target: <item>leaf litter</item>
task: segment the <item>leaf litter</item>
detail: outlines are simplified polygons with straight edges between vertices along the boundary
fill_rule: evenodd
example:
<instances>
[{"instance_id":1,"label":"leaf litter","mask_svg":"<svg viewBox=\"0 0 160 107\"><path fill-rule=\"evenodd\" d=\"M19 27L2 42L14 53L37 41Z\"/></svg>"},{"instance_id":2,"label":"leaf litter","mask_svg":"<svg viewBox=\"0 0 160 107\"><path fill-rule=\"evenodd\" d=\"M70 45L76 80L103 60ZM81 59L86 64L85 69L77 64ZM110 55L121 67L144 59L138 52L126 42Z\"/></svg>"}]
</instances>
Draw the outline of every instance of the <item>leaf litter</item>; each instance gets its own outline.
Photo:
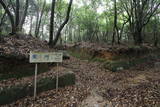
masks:
<instances>
[{"instance_id":1,"label":"leaf litter","mask_svg":"<svg viewBox=\"0 0 160 107\"><path fill-rule=\"evenodd\" d=\"M153 68L148 68L146 66L144 70L134 69L125 70L120 72L113 72L107 71L102 67L100 63L96 62L90 62L86 60L82 60L71 57L70 60L66 60L62 65L64 67L71 70L72 71L76 74L76 84L73 86L69 86L64 88L60 88L57 93L55 89L50 91L44 92L38 95L36 101L33 100L33 97L28 96L28 97L19 100L11 104L5 105L5 107L11 106L22 107L20 106L33 107L84 107L91 107L88 105L91 105L96 102L96 103L95 107L101 107L105 106L114 107L134 107L138 106L147 107L158 107L160 104L160 71L158 71ZM102 100L95 100L96 97L92 97L93 95L93 91L95 95L100 96L100 99L103 98ZM146 76L142 79L137 80L139 81L137 82L130 81L136 79L138 75L138 78ZM88 97L89 99L93 98L94 99L90 101L96 101L88 103ZM140 75L144 75L145 76L140 76Z\"/></svg>"}]
</instances>

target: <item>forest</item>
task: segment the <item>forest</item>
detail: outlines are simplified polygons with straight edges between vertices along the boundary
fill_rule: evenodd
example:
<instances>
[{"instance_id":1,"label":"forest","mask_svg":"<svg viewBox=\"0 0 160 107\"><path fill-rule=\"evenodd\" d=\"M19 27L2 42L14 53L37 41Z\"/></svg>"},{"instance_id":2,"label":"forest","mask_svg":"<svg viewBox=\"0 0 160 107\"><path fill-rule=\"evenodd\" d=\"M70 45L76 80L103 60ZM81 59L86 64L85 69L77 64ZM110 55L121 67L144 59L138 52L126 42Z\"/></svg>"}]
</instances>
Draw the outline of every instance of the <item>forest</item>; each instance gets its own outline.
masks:
<instances>
[{"instance_id":1,"label":"forest","mask_svg":"<svg viewBox=\"0 0 160 107\"><path fill-rule=\"evenodd\" d=\"M160 0L0 0L0 106L5 107L87 107L160 107Z\"/></svg>"}]
</instances>

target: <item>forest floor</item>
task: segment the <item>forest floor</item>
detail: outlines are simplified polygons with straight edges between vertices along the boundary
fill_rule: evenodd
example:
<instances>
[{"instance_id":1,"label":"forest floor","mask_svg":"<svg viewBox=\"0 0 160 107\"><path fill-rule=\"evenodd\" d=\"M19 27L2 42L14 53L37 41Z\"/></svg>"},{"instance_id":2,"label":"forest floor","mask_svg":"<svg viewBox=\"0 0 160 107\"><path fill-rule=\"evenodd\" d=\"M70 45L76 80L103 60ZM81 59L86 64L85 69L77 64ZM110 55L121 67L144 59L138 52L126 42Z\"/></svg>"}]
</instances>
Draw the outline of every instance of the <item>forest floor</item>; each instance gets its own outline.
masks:
<instances>
[{"instance_id":1,"label":"forest floor","mask_svg":"<svg viewBox=\"0 0 160 107\"><path fill-rule=\"evenodd\" d=\"M76 84L73 86L69 86L64 88L60 88L57 93L55 89L50 91L44 92L38 95L36 101L33 100L33 97L27 96L29 97L24 98L12 103L13 104L4 105L4 107L11 107L13 106L20 107L24 106L29 107L65 107L121 107L137 107L141 106L150 107L159 107L160 105L160 69L156 69L152 66L154 62L147 63L138 65L138 66L125 70L116 72L112 72L107 70L103 68L102 63L98 62L94 62L86 60L81 60L74 57L72 57L68 60L65 60L61 66L60 68L65 68L69 70L74 72L76 76ZM63 69L58 69L61 70L65 70ZM56 70L56 68L53 69ZM41 74L44 75L46 74Z\"/></svg>"},{"instance_id":2,"label":"forest floor","mask_svg":"<svg viewBox=\"0 0 160 107\"><path fill-rule=\"evenodd\" d=\"M93 61L85 58L85 51L91 50L86 56L87 57L99 57L104 60L104 59L108 61L107 57L113 57L114 53L117 55L121 54L126 53L130 54L134 56L133 52L141 52L141 50L143 54L147 54L146 49L150 50L154 47L140 48L138 47L134 49L127 46L116 47L107 47L100 45L88 43L81 43L71 47L78 50L82 50L82 55L78 52L71 56L69 60L65 60L59 68L56 68L55 65L51 66L51 70L47 72L40 73L37 78L39 79L50 76L55 76L58 69L60 75L66 72L74 72L76 79L76 85L70 86L63 88L59 88L58 93L56 90L52 90L44 92L38 94L37 99L34 101L33 97L28 96L10 104L4 105L4 107L50 107L116 107L140 107L138 106L147 107L160 107L160 61L160 57L155 60L147 61L147 59L145 63L139 63L135 66L133 66L123 70L114 72L107 70L104 66L104 62L99 61ZM1 38L0 51L4 55L3 57L10 55L16 59L20 57L20 54L22 58L27 58L29 51L40 49L36 51L41 51L46 49L46 51L50 50L46 43L31 37L26 36L22 36L24 38L20 38L21 36L17 36L15 37L11 37ZM28 83L30 84L34 82L34 74L27 77L19 78L15 78L11 75L12 78L2 79L0 81L0 90L4 87L9 87L13 85L25 84ZM124 61L120 61L123 65L128 64L124 62L128 61L124 58ZM7 64L2 59L1 65ZM159 63L157 67L154 66L157 61ZM90 53L96 53L92 55ZM75 57L78 55L79 58ZM143 58L144 61L146 57ZM130 62L135 61L131 60ZM133 57L131 56L129 59ZM138 59L142 59L139 57ZM1 77L4 75L0 75Z\"/></svg>"}]
</instances>

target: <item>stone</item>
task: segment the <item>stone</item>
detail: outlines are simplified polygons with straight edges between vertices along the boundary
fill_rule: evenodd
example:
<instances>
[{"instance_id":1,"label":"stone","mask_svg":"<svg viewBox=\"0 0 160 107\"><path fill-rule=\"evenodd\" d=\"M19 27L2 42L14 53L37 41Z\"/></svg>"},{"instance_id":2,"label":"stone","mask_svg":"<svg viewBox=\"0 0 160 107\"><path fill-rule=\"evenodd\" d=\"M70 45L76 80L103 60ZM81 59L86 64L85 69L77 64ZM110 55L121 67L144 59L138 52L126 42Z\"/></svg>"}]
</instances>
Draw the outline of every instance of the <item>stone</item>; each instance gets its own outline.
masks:
<instances>
[{"instance_id":1,"label":"stone","mask_svg":"<svg viewBox=\"0 0 160 107\"><path fill-rule=\"evenodd\" d=\"M70 56L68 52L63 50L64 51L60 51L63 53L63 59L65 60L70 59Z\"/></svg>"},{"instance_id":2,"label":"stone","mask_svg":"<svg viewBox=\"0 0 160 107\"><path fill-rule=\"evenodd\" d=\"M119 67L118 66L117 71L121 71L125 69L123 67Z\"/></svg>"},{"instance_id":3,"label":"stone","mask_svg":"<svg viewBox=\"0 0 160 107\"><path fill-rule=\"evenodd\" d=\"M160 68L160 62L155 62L154 67L156 68Z\"/></svg>"},{"instance_id":4,"label":"stone","mask_svg":"<svg viewBox=\"0 0 160 107\"><path fill-rule=\"evenodd\" d=\"M154 65L154 67L156 71L159 70L160 70L160 62L155 62Z\"/></svg>"},{"instance_id":5,"label":"stone","mask_svg":"<svg viewBox=\"0 0 160 107\"><path fill-rule=\"evenodd\" d=\"M8 104L18 100L19 99L23 98L27 96L32 96L33 94L34 85L32 83L31 85L28 83L24 83L26 84L13 85L9 87L4 87L3 90L0 90L0 105ZM52 90L56 88L56 77L44 77L46 78L41 78L41 79L37 81L37 94L39 94L45 91L47 91ZM69 72L68 72L64 74L59 77L59 87L63 87L73 85L75 84L75 74L71 71Z\"/></svg>"}]
</instances>

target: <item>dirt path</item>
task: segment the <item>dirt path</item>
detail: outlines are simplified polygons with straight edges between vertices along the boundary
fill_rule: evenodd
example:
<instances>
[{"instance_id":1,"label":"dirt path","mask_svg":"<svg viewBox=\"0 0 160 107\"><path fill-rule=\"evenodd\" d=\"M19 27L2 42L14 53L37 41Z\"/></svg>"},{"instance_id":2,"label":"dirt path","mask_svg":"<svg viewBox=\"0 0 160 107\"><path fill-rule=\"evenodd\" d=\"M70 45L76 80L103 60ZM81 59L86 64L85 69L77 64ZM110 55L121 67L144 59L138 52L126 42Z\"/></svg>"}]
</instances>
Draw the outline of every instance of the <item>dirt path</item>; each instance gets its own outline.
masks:
<instances>
[{"instance_id":1,"label":"dirt path","mask_svg":"<svg viewBox=\"0 0 160 107\"><path fill-rule=\"evenodd\" d=\"M61 89L59 89L58 93L54 90L46 92L39 94L36 101L33 106L33 98L29 96L23 99L17 101L11 104L5 106L14 106L19 107L22 105L29 107L35 106L36 107L70 107L106 107L104 106L110 107L114 107L115 105L119 105L116 107L126 107L134 105L133 107L140 105L141 106L148 104L143 102L148 102L152 105L153 103L157 105L160 104L160 86L157 84L160 84L160 72L153 69L147 68L145 68L145 70L132 69L119 72L111 72L104 69L101 65L101 63L94 62L90 62L86 60L80 60L75 58L71 58L70 60L64 62L62 66L73 71L76 75L76 85L68 87ZM125 105L122 105L124 101ZM147 96L146 98L143 96ZM152 97L152 99L149 98ZM149 107L151 106L146 106Z\"/></svg>"},{"instance_id":2,"label":"dirt path","mask_svg":"<svg viewBox=\"0 0 160 107\"><path fill-rule=\"evenodd\" d=\"M106 105L106 101L104 100L102 96L101 96L97 93L100 87L104 85L105 77L105 76L110 75L109 71L107 74L106 70L101 67L100 63L95 63L91 62L93 63L86 61L88 60L82 60L84 61L76 59L74 59L73 57L72 62L68 62L64 64L65 67L70 68L78 75L76 75L77 79L77 83L78 85L82 85L87 88L88 88L90 94L87 97L87 98L82 101L83 102L78 105L80 107L104 107Z\"/></svg>"},{"instance_id":3,"label":"dirt path","mask_svg":"<svg viewBox=\"0 0 160 107\"><path fill-rule=\"evenodd\" d=\"M102 96L98 95L95 91L92 91L90 96L89 96L83 101L79 107L103 107L107 106L107 103Z\"/></svg>"},{"instance_id":4,"label":"dirt path","mask_svg":"<svg viewBox=\"0 0 160 107\"><path fill-rule=\"evenodd\" d=\"M156 85L160 83L160 71L150 67L149 65L145 64L132 68L132 69L119 72L113 72L107 71L103 69L100 63L93 62L89 62L84 60L73 59L72 62L66 64L70 64L67 67L72 69L77 75L77 81L84 85L84 86L89 88L90 94L81 104L80 107L104 107L106 106L113 107L118 104L118 107L122 107L130 105L131 106L139 106L137 105L144 106L151 106L156 105L154 106L160 105L160 91L156 91L160 89L160 85ZM124 101L125 104L123 105L123 100L121 101L118 99L125 99L126 101ZM137 99L135 103L131 101ZM125 93L129 91L133 91L128 93ZM142 97L147 96L146 99ZM127 103L127 99L129 103L127 105ZM147 90L143 92L142 90ZM143 103L145 102L150 102L148 103ZM135 99L134 97L130 96L135 96ZM152 99L149 98L152 97Z\"/></svg>"}]
</instances>

